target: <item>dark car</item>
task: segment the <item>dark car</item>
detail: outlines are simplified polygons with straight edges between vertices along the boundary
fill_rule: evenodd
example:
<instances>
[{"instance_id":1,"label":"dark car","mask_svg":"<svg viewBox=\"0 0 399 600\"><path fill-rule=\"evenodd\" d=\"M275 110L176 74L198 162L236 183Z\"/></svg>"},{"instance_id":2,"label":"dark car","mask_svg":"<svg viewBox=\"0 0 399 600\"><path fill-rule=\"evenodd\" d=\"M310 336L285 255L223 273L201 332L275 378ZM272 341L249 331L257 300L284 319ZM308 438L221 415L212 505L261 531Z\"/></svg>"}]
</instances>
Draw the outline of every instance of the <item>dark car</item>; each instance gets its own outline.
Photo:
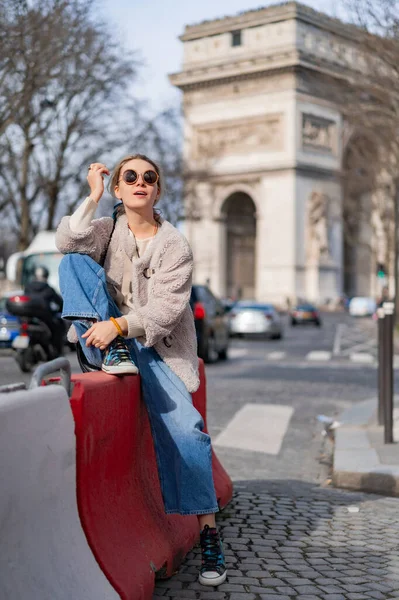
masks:
<instances>
[{"instance_id":1,"label":"dark car","mask_svg":"<svg viewBox=\"0 0 399 600\"><path fill-rule=\"evenodd\" d=\"M6 308L6 301L10 295L16 295L20 291L14 291L0 298L0 349L11 349L15 338L20 335L20 319L17 317L10 314Z\"/></svg>"},{"instance_id":2,"label":"dark car","mask_svg":"<svg viewBox=\"0 0 399 600\"><path fill-rule=\"evenodd\" d=\"M194 316L198 347L198 356L203 359L205 363L214 362L219 359L227 360L229 337L229 327L227 311L223 304L211 291L206 285L193 285L191 295L190 303Z\"/></svg>"},{"instance_id":3,"label":"dark car","mask_svg":"<svg viewBox=\"0 0 399 600\"><path fill-rule=\"evenodd\" d=\"M294 326L301 324L313 324L319 327L321 326L321 320L320 313L314 305L307 303L303 303L305 304L300 304L293 308L290 314L291 320L291 325Z\"/></svg>"}]
</instances>

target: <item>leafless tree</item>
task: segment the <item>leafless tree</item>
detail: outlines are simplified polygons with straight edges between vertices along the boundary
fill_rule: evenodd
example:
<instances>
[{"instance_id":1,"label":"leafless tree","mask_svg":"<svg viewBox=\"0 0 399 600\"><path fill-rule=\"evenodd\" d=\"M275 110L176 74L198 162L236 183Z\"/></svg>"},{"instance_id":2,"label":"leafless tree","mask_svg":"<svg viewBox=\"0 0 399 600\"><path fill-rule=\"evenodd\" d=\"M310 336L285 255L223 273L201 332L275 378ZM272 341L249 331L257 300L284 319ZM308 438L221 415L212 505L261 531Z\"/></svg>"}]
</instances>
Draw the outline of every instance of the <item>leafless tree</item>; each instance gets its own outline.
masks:
<instances>
[{"instance_id":1,"label":"leafless tree","mask_svg":"<svg viewBox=\"0 0 399 600\"><path fill-rule=\"evenodd\" d=\"M167 136L175 125L170 112L153 119L145 118L138 102L131 98L131 88L138 66L135 54L125 50L96 15L96 0L32 0L28 3L21 0L0 0L0 214L18 238L18 248L24 249L38 229L53 229L64 212L72 211L87 190L86 177L87 165L98 159L112 165L113 160L142 142L139 132L147 130L146 140L153 139L153 149L161 155L174 182L178 180L179 147ZM178 206L177 194L171 203Z\"/></svg>"},{"instance_id":2,"label":"leafless tree","mask_svg":"<svg viewBox=\"0 0 399 600\"><path fill-rule=\"evenodd\" d=\"M360 69L350 75L340 88L341 100L345 117L355 131L363 133L367 143L363 145L364 155L354 157L355 171L362 175L362 179L374 193L374 198L380 198L378 208L381 212L386 238L386 265L394 273L397 309L399 309L398 276L399 146L399 0L342 0L352 21L356 26L355 44L360 54Z\"/></svg>"}]
</instances>

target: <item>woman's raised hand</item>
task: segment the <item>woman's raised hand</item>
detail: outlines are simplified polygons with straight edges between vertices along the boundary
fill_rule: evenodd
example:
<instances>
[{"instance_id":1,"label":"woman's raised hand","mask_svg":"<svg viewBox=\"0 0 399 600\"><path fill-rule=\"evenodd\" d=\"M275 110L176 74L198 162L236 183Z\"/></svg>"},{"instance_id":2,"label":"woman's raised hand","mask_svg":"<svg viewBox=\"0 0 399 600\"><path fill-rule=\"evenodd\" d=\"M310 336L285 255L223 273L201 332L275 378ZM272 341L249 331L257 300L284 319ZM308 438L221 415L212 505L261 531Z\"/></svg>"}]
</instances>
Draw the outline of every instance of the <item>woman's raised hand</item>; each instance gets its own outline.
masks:
<instances>
[{"instance_id":1,"label":"woman's raised hand","mask_svg":"<svg viewBox=\"0 0 399 600\"><path fill-rule=\"evenodd\" d=\"M92 163L89 167L88 171L87 180L89 184L90 188L90 196L94 201L98 203L102 196L104 191L104 184L103 175L109 175L110 173L108 169L104 164L100 163Z\"/></svg>"}]
</instances>

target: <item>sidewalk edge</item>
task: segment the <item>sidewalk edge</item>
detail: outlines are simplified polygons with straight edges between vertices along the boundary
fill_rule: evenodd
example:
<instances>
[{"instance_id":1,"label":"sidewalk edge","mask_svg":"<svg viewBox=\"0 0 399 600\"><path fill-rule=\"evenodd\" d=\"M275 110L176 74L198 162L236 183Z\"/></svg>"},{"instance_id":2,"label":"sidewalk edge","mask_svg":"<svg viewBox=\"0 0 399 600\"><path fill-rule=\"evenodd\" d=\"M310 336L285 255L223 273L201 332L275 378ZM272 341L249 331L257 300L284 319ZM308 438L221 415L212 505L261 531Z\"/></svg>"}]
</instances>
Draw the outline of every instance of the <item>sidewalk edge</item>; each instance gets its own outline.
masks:
<instances>
[{"instance_id":1,"label":"sidewalk edge","mask_svg":"<svg viewBox=\"0 0 399 600\"><path fill-rule=\"evenodd\" d=\"M343 412L338 419L343 425L335 431L332 482L335 487L360 491L370 492L393 496L399 496L399 465L387 465L381 463L378 453L372 446L368 433L368 427L372 425L376 416L377 400L374 398L358 404Z\"/></svg>"}]
</instances>

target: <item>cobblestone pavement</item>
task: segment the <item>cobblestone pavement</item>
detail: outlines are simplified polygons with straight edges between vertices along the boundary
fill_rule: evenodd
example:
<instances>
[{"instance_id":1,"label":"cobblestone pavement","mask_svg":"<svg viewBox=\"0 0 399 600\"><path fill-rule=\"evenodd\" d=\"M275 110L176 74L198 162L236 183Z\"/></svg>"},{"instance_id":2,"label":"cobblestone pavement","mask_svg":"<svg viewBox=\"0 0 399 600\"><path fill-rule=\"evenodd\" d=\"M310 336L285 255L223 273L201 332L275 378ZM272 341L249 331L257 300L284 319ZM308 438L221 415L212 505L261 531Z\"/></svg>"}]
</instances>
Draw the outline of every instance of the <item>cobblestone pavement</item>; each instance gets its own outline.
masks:
<instances>
[{"instance_id":1,"label":"cobblestone pavement","mask_svg":"<svg viewBox=\"0 0 399 600\"><path fill-rule=\"evenodd\" d=\"M301 357L312 348L323 349L331 348L337 319L327 317L322 332L288 330L284 345L236 341L234 347L248 349L249 353L243 358L207 367L208 389L208 418L211 435L216 436L245 403L269 403L294 407L294 413L278 456L229 448L216 447L217 455L234 481L235 494L233 502L217 517L224 541L228 567L228 581L217 589L208 589L197 582L200 559L199 548L195 548L188 556L177 574L169 580L157 583L154 599L245 600L399 600L399 499L333 489L327 485L329 444L323 445L319 425L315 420L316 414L336 415L356 402L368 399L376 393L376 373L367 367L332 368L300 364ZM269 366L263 356L272 349L291 347L298 357L298 365ZM315 339L316 333L320 337L316 346ZM399 380L396 372L396 386Z\"/></svg>"},{"instance_id":2,"label":"cobblestone pavement","mask_svg":"<svg viewBox=\"0 0 399 600\"><path fill-rule=\"evenodd\" d=\"M399 499L347 492L323 488L300 482L269 482L237 484L233 501L218 518L224 541L229 572L227 582L216 589L207 589L197 583L198 566L200 562L199 548L195 548L188 556L178 574L168 581L159 582L153 599L246 600L378 600L399 599Z\"/></svg>"}]
</instances>

